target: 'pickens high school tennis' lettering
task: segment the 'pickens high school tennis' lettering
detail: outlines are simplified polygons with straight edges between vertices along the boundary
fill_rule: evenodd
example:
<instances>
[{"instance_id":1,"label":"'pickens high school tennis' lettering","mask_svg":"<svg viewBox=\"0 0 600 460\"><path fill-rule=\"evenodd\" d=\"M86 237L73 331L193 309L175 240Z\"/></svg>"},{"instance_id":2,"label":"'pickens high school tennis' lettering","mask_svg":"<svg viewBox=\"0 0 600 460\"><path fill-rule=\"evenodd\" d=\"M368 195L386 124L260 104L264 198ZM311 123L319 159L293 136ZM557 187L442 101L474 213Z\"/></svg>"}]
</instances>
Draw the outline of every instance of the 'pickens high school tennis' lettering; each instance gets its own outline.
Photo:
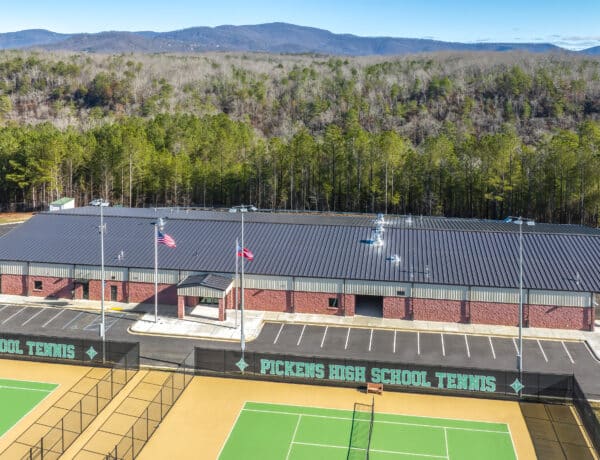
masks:
<instances>
[{"instance_id":1,"label":"'pickens high school tennis' lettering","mask_svg":"<svg viewBox=\"0 0 600 460\"><path fill-rule=\"evenodd\" d=\"M306 362L300 361L260 359L260 374L265 375L311 379L318 379L362 383L372 382L393 385L420 387L432 387L441 389L488 392L496 392L496 376L447 372L394 368L366 367L332 363Z\"/></svg>"}]
</instances>

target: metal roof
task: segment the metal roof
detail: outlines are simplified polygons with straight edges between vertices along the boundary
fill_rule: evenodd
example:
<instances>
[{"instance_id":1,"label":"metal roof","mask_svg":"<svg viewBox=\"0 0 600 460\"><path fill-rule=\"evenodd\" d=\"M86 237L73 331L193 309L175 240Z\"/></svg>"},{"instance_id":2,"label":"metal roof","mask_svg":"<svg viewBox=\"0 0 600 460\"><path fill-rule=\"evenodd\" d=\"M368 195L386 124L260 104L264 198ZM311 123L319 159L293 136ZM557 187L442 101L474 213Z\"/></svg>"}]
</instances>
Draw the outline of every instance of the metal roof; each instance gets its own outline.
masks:
<instances>
[{"instance_id":1,"label":"metal roof","mask_svg":"<svg viewBox=\"0 0 600 460\"><path fill-rule=\"evenodd\" d=\"M518 286L519 226L509 223L460 219L412 218L413 223L398 225L407 217L387 215L382 247L366 244L371 239L374 216L327 216L322 224L320 215L298 215L256 212L245 214L245 244L255 255L254 261L244 263L246 273L263 275L406 282L514 288ZM159 268L218 273L233 273L235 269L235 239L241 237L240 214L211 211L170 212L149 209L105 208L105 248L106 266L119 267L152 268L154 264L153 223L158 216L169 217L164 231L177 241L177 249L159 245ZM596 268L596 261L600 260L600 232L583 227L542 224L533 227L523 226L524 258L524 287L538 289L580 291L600 291L600 274ZM100 264L99 208L80 208L75 210L38 214L0 239L0 260L6 260L91 265ZM399 264L391 259L399 255Z\"/></svg>"},{"instance_id":2,"label":"metal roof","mask_svg":"<svg viewBox=\"0 0 600 460\"><path fill-rule=\"evenodd\" d=\"M227 277L211 274L204 275L195 275L189 276L178 284L178 288L185 287L198 287L196 286L211 288L220 291L226 291L231 285L233 281L233 277Z\"/></svg>"}]
</instances>

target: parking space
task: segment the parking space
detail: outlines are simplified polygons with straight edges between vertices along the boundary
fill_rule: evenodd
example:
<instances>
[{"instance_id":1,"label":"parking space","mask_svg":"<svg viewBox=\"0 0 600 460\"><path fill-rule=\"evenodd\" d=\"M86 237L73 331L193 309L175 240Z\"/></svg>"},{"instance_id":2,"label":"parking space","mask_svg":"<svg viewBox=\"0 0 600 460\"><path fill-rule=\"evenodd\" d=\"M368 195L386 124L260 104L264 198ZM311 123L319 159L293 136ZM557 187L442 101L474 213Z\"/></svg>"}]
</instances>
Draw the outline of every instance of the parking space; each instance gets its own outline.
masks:
<instances>
[{"instance_id":1,"label":"parking space","mask_svg":"<svg viewBox=\"0 0 600 460\"><path fill-rule=\"evenodd\" d=\"M381 330L376 329L305 325L299 324L267 323L259 336L251 345L253 349L266 349L274 353L316 354L336 356L352 356L358 359L367 359L389 361L403 363L443 364L449 366L461 366L495 369L510 369L516 367L518 344L517 338L424 332L419 331ZM540 372L571 372L580 365L597 366L597 362L583 342L567 342L531 339L523 339L523 360L525 369Z\"/></svg>"}]
</instances>

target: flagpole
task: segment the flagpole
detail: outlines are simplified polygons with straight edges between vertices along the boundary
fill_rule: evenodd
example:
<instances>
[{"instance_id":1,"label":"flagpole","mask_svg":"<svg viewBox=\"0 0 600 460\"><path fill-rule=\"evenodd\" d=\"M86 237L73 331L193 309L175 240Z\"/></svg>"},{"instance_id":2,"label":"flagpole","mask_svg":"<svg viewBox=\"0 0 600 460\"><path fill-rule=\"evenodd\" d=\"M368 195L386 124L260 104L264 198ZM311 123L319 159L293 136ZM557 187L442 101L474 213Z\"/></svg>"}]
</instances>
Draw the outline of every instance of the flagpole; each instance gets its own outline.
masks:
<instances>
[{"instance_id":1,"label":"flagpole","mask_svg":"<svg viewBox=\"0 0 600 460\"><path fill-rule=\"evenodd\" d=\"M154 322L157 323L158 299L158 267L157 269L158 261L158 249L157 251L158 244L157 239L158 241L158 227L156 221L154 224Z\"/></svg>"},{"instance_id":2,"label":"flagpole","mask_svg":"<svg viewBox=\"0 0 600 460\"><path fill-rule=\"evenodd\" d=\"M234 284L235 292L235 302L234 306L235 316L235 329L238 325L238 308L239 304L238 299L238 260L239 258L238 253L239 243L236 237L235 248L235 280Z\"/></svg>"},{"instance_id":3,"label":"flagpole","mask_svg":"<svg viewBox=\"0 0 600 460\"><path fill-rule=\"evenodd\" d=\"M106 340L105 335L105 268L104 245L104 231L105 229L103 215L103 204L101 201L100 210L100 223L101 245L101 315L100 334L102 341L102 360L104 364L106 357L106 348L105 344Z\"/></svg>"},{"instance_id":4,"label":"flagpole","mask_svg":"<svg viewBox=\"0 0 600 460\"><path fill-rule=\"evenodd\" d=\"M241 343L242 361L244 361L245 345L244 320L244 260L245 256L242 256L241 265L241 330L240 335L241 339ZM244 251L244 211L241 214L241 243L242 251Z\"/></svg>"}]
</instances>

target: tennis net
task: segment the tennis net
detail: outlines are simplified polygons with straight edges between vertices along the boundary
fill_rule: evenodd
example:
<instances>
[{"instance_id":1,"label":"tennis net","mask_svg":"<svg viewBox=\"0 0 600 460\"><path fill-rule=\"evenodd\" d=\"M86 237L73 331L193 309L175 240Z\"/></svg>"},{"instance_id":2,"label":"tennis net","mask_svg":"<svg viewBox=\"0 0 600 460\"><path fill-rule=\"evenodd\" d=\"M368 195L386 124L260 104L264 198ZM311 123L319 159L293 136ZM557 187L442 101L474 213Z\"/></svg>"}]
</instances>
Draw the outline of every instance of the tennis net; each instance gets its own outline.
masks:
<instances>
[{"instance_id":1,"label":"tennis net","mask_svg":"<svg viewBox=\"0 0 600 460\"><path fill-rule=\"evenodd\" d=\"M368 460L374 423L374 397L371 404L355 403L354 407L350 437L350 441L347 456L347 460Z\"/></svg>"}]
</instances>

